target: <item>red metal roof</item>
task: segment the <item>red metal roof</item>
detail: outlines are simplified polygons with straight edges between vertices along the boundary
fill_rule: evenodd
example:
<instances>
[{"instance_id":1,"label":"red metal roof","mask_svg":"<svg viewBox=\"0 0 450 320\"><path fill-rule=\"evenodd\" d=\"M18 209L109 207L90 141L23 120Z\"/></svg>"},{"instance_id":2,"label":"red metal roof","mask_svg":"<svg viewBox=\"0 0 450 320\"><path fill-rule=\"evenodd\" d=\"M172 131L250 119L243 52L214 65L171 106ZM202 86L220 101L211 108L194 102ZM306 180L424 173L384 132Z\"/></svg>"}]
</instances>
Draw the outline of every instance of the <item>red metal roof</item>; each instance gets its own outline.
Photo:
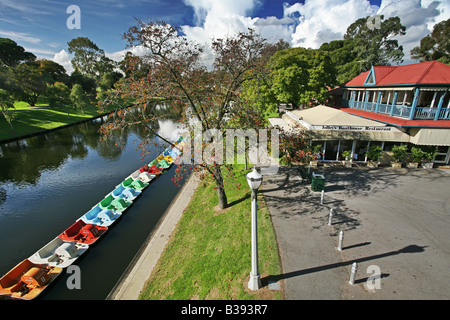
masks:
<instances>
[{"instance_id":1,"label":"red metal roof","mask_svg":"<svg viewBox=\"0 0 450 320\"><path fill-rule=\"evenodd\" d=\"M363 86L366 79L370 72L374 69L376 84L378 86L399 85L422 84L445 84L450 85L450 66L449 66L438 61L429 61L425 62L399 66L375 66L370 70L363 73L354 78L345 84L345 86Z\"/></svg>"}]
</instances>

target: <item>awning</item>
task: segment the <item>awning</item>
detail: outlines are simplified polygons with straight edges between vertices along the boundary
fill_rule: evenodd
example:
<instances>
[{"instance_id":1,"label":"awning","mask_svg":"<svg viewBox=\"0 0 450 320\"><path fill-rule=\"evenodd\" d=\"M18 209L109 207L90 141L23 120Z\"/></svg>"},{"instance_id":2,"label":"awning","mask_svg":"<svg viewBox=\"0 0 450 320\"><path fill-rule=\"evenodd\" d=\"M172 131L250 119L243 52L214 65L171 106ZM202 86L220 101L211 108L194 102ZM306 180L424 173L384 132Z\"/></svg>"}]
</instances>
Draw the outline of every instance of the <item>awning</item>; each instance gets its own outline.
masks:
<instances>
[{"instance_id":1,"label":"awning","mask_svg":"<svg viewBox=\"0 0 450 320\"><path fill-rule=\"evenodd\" d=\"M292 112L284 114L282 118L285 122L291 125L296 126L301 130L305 130L313 140L353 140L376 141L409 142L409 135L397 128L375 121L356 116L340 110L324 106L318 106L309 109L301 110L296 110Z\"/></svg>"},{"instance_id":2,"label":"awning","mask_svg":"<svg viewBox=\"0 0 450 320\"><path fill-rule=\"evenodd\" d=\"M411 138L410 137L410 142L417 145L422 145L443 146L450 146L450 128L446 129L440 128L411 128L410 134Z\"/></svg>"}]
</instances>

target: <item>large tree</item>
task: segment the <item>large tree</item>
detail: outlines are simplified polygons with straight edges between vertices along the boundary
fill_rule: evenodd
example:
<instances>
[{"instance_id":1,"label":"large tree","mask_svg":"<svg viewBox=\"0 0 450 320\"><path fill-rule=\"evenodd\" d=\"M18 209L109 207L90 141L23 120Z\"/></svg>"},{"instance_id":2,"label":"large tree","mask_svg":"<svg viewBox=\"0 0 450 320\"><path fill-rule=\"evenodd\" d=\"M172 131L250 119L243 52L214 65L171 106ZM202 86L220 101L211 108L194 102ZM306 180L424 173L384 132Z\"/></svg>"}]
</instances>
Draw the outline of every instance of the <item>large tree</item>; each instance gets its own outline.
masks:
<instances>
[{"instance_id":1,"label":"large tree","mask_svg":"<svg viewBox=\"0 0 450 320\"><path fill-rule=\"evenodd\" d=\"M113 71L116 67L116 63L112 60L106 57L103 49L101 49L92 41L86 37L78 37L68 42L68 52L75 54L72 60L72 64L76 72L83 74L99 81L104 73Z\"/></svg>"},{"instance_id":2,"label":"large tree","mask_svg":"<svg viewBox=\"0 0 450 320\"><path fill-rule=\"evenodd\" d=\"M428 35L421 39L419 46L413 48L410 53L412 58L422 61L427 61L436 60L450 65L450 18L437 24L433 27L433 31Z\"/></svg>"},{"instance_id":3,"label":"large tree","mask_svg":"<svg viewBox=\"0 0 450 320\"><path fill-rule=\"evenodd\" d=\"M215 56L215 62L210 70L202 62L203 48L180 34L178 28L161 21L146 23L138 20L137 26L131 27L123 36L128 40L130 47L141 46L148 52L138 60L139 65L144 61L148 66L149 73L142 77L140 72L127 72L130 76L118 82L114 90L110 90L103 106L111 104L126 106L132 101L133 106L128 108L136 111L130 112L123 110L118 111L111 121L102 127L102 132L106 134L139 123L145 123L149 129L149 137L155 133L155 124L161 115L155 116L156 104L165 105L182 110L182 121L187 128L191 128L192 120L200 125L203 131L214 130L222 137L229 126L237 123L247 128L255 128L263 124L262 115L256 112L239 95L243 83L254 78L262 72L268 58L272 53L274 48L252 30L227 38L213 40L211 48ZM216 185L220 208L227 208L228 203L224 185L223 163L205 161L194 165L204 169L212 175ZM128 60L129 64L137 60Z\"/></svg>"},{"instance_id":4,"label":"large tree","mask_svg":"<svg viewBox=\"0 0 450 320\"><path fill-rule=\"evenodd\" d=\"M14 41L10 39L6 38L0 38L0 67L2 64L10 67L14 67L18 65L23 62L28 62L33 61L37 58L35 55L29 52L26 52L24 48L20 46Z\"/></svg>"},{"instance_id":5,"label":"large tree","mask_svg":"<svg viewBox=\"0 0 450 320\"><path fill-rule=\"evenodd\" d=\"M307 105L314 102L322 102L327 98L328 90L327 86L333 86L335 83L335 71L328 52L314 49L296 48L290 48L281 51L277 51L272 57L269 64L271 71L269 78L267 78L268 86L270 91L278 103L290 103L295 107L301 104Z\"/></svg>"},{"instance_id":6,"label":"large tree","mask_svg":"<svg viewBox=\"0 0 450 320\"><path fill-rule=\"evenodd\" d=\"M353 51L357 53L356 60L362 62L366 69L374 65L389 65L397 62L401 63L404 55L403 48L395 37L400 36L405 34L406 28L402 25L399 17L391 17L385 21L383 14L379 17L379 23L375 25L370 24L372 17L361 18L352 23L347 29L344 39L352 39L354 47Z\"/></svg>"}]
</instances>

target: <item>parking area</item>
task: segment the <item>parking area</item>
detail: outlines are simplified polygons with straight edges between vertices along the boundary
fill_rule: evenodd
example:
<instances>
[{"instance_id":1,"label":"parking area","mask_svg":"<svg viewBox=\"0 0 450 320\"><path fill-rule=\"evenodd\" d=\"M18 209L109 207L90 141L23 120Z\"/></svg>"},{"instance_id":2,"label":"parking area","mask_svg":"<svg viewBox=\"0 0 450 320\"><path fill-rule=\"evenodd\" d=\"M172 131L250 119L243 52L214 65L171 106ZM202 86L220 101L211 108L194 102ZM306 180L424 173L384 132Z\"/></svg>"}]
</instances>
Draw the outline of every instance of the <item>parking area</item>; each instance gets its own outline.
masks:
<instances>
[{"instance_id":1,"label":"parking area","mask_svg":"<svg viewBox=\"0 0 450 320\"><path fill-rule=\"evenodd\" d=\"M371 169L364 167L355 168L319 167L313 171L324 175L326 180L322 204L320 191L312 191L310 182L302 179L297 168L281 167L277 175L265 176L261 192L263 193L272 218L278 241L283 269L281 275L270 275L268 281L283 281L287 299L450 299L450 169L401 169L383 168ZM354 261L358 264L354 284L349 284L351 268ZM337 250L340 230L343 232L342 251ZM334 209L330 225L328 224L330 209Z\"/></svg>"}]
</instances>

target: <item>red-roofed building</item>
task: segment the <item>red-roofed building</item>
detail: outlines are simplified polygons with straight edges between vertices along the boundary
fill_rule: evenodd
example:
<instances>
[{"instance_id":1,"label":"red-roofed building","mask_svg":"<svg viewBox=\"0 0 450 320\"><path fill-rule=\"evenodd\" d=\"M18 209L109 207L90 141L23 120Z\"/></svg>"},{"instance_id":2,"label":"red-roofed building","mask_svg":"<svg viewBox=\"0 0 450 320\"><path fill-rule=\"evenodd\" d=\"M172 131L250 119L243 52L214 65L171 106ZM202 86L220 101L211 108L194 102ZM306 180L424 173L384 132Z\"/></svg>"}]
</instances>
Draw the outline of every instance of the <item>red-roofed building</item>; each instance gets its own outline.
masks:
<instances>
[{"instance_id":1,"label":"red-roofed building","mask_svg":"<svg viewBox=\"0 0 450 320\"><path fill-rule=\"evenodd\" d=\"M400 66L376 66L352 79L344 85L342 102L344 107L364 111L364 113L349 111L369 118L373 116L375 120L381 120L374 113L383 115L383 119L388 123L399 126L399 120L436 120L423 122L422 126L433 127L450 127L450 93L450 66L436 61L430 61ZM402 127L417 126L417 122L401 121Z\"/></svg>"},{"instance_id":2,"label":"red-roofed building","mask_svg":"<svg viewBox=\"0 0 450 320\"><path fill-rule=\"evenodd\" d=\"M450 164L450 66L437 61L429 61L401 66L373 66L370 70L360 74L341 87L342 97L342 111L367 119L374 120L391 127L397 128L410 136L410 145L435 147L438 153L434 163ZM383 143L383 149L385 150L388 143Z\"/></svg>"}]
</instances>

